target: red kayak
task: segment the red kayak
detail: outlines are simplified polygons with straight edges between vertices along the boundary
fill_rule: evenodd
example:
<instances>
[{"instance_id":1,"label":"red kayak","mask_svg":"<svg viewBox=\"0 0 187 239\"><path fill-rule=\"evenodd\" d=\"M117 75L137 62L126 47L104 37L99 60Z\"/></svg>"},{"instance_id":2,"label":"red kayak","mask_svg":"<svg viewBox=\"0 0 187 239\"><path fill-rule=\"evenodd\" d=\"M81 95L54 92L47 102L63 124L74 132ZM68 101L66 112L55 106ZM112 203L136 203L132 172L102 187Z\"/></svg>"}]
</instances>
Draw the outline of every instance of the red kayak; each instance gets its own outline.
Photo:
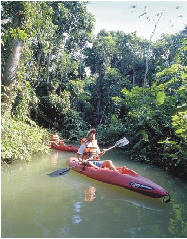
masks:
<instances>
[{"instance_id":1,"label":"red kayak","mask_svg":"<svg viewBox=\"0 0 187 239\"><path fill-rule=\"evenodd\" d=\"M117 167L118 171L118 172L113 171L107 168L103 168L97 169L92 167L88 167L88 166L83 169L83 165L79 164L77 158L73 157L70 157L67 162L70 167L74 166L73 167L72 169L91 178L111 184L117 185L133 191L135 191L149 196L154 198L169 197L168 201L170 200L170 196L168 192L160 186L148 179L140 175L134 171L126 167Z\"/></svg>"},{"instance_id":2,"label":"red kayak","mask_svg":"<svg viewBox=\"0 0 187 239\"><path fill-rule=\"evenodd\" d=\"M75 147L70 145L52 145L51 148L58 150L72 152L73 153L77 153L78 149L78 148Z\"/></svg>"}]
</instances>

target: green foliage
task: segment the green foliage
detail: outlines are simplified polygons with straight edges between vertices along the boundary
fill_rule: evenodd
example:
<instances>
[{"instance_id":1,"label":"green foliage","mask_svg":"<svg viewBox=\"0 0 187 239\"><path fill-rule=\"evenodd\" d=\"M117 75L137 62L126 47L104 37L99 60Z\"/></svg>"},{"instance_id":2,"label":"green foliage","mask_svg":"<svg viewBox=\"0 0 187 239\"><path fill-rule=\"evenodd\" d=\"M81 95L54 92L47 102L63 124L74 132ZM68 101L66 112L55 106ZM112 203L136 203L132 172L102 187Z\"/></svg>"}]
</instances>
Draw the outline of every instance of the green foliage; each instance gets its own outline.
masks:
<instances>
[{"instance_id":1,"label":"green foliage","mask_svg":"<svg viewBox=\"0 0 187 239\"><path fill-rule=\"evenodd\" d=\"M39 128L33 121L31 126L21 121L18 121L14 119L3 116L1 119L1 125L2 123L1 131L2 129L1 136L2 139L1 144L1 153L2 161L8 162L9 163L15 160L30 160L32 154L41 151L46 151L47 153L47 147L43 144L48 141L49 135L49 134L46 130Z\"/></svg>"},{"instance_id":2,"label":"green foliage","mask_svg":"<svg viewBox=\"0 0 187 239\"><path fill-rule=\"evenodd\" d=\"M166 140L160 142L158 143L164 144L165 148L164 147L163 158L165 158L168 162L168 159L170 159L168 163L168 168L177 167L183 168L183 170L181 170L181 174L186 173L185 170L187 167L187 155L186 151L187 139L187 122L186 118L187 112L186 110L182 112L179 112L176 114L172 116L172 126L174 130L174 136L166 139Z\"/></svg>"},{"instance_id":3,"label":"green foliage","mask_svg":"<svg viewBox=\"0 0 187 239\"><path fill-rule=\"evenodd\" d=\"M113 114L110 119L108 119L102 124L98 125L97 130L97 136L100 143L100 145L110 145L114 143L121 138L123 138L126 133L127 133L125 125L124 125L120 119L119 119L117 114Z\"/></svg>"},{"instance_id":4,"label":"green foliage","mask_svg":"<svg viewBox=\"0 0 187 239\"><path fill-rule=\"evenodd\" d=\"M153 86L144 89L139 87L135 87L131 90L123 89L122 92L124 96L121 99L117 98L113 98L117 102L121 102L125 107L128 113L123 120L128 134L131 139L132 146L130 150L132 157L143 161L155 163L169 169L177 168L184 166L181 172L186 170L185 168L187 164L186 159L186 154L185 150L186 146L186 112L185 107L186 91L184 86L186 79L186 68L180 65L175 64L156 75L161 78L161 82L166 81L165 83L159 84L153 84Z\"/></svg>"},{"instance_id":5,"label":"green foliage","mask_svg":"<svg viewBox=\"0 0 187 239\"><path fill-rule=\"evenodd\" d=\"M103 70L101 69L103 68L102 64L106 67L110 65L112 58L113 55L116 51L116 42L114 38L110 33L111 32L101 31L98 35L94 42L93 41L93 45L91 48L87 48L85 49L86 61L86 65L89 66L93 74L94 73L98 73Z\"/></svg>"},{"instance_id":6,"label":"green foliage","mask_svg":"<svg viewBox=\"0 0 187 239\"><path fill-rule=\"evenodd\" d=\"M70 107L70 92L69 92L65 90L60 94L60 96L56 95L58 94L51 93L49 96L49 105L50 103L52 110L53 108L62 114L66 114L69 111Z\"/></svg>"},{"instance_id":7,"label":"green foliage","mask_svg":"<svg viewBox=\"0 0 187 239\"><path fill-rule=\"evenodd\" d=\"M12 111L13 114L16 118L17 119L23 122L29 122L30 120L30 114L32 110L37 110L38 102L39 100L36 95L32 87L31 86L29 81L25 81L22 85L20 81L18 85L17 86L17 96L15 99L15 100Z\"/></svg>"},{"instance_id":8,"label":"green foliage","mask_svg":"<svg viewBox=\"0 0 187 239\"><path fill-rule=\"evenodd\" d=\"M162 104L164 103L165 97L165 93L163 91L159 91L157 94L156 100L157 104L161 105Z\"/></svg>"},{"instance_id":9,"label":"green foliage","mask_svg":"<svg viewBox=\"0 0 187 239\"><path fill-rule=\"evenodd\" d=\"M86 134L88 129L88 125L84 122L80 116L80 113L76 111L72 110L68 111L64 118L64 123L62 131L62 134L64 138L69 138L67 139L72 140L80 142L80 139L84 137L85 137Z\"/></svg>"},{"instance_id":10,"label":"green foliage","mask_svg":"<svg viewBox=\"0 0 187 239\"><path fill-rule=\"evenodd\" d=\"M70 89L71 90L73 95L78 97L79 96L83 93L84 87L84 81L78 80L71 80L69 81Z\"/></svg>"},{"instance_id":11,"label":"green foliage","mask_svg":"<svg viewBox=\"0 0 187 239\"><path fill-rule=\"evenodd\" d=\"M16 39L20 39L24 41L28 39L28 36L26 32L25 34L25 31L20 29L19 27L15 29L10 28L12 29L10 29L10 34L12 38Z\"/></svg>"},{"instance_id":12,"label":"green foliage","mask_svg":"<svg viewBox=\"0 0 187 239\"><path fill-rule=\"evenodd\" d=\"M92 31L93 27L94 19L93 15L89 13L88 12L86 8L86 2L72 2L65 1L61 2L53 2L49 3L53 9L55 13L53 16L53 20L54 24L58 26L58 27L55 34L56 35L58 40L63 39L64 49L69 53L73 53L82 48L85 46L86 42L91 41L93 36L92 35Z\"/></svg>"},{"instance_id":13,"label":"green foliage","mask_svg":"<svg viewBox=\"0 0 187 239\"><path fill-rule=\"evenodd\" d=\"M176 115L172 116L172 125L175 130L175 134L182 138L186 141L187 139L187 111L182 111L184 112L178 112Z\"/></svg>"}]
</instances>

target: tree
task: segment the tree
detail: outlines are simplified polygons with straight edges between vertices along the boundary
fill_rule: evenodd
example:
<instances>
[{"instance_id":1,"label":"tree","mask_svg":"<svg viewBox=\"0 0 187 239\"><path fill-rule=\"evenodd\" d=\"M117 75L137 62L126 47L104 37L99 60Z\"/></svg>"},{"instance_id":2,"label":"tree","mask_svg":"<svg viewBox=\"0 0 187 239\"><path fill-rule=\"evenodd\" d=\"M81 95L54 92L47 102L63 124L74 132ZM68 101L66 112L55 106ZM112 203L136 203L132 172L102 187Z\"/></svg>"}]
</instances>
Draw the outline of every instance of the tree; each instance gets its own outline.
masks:
<instances>
[{"instance_id":1,"label":"tree","mask_svg":"<svg viewBox=\"0 0 187 239\"><path fill-rule=\"evenodd\" d=\"M6 47L7 56L3 60L4 64L2 68L3 68L2 83L4 86L4 94L3 101L6 102L6 109L8 105L9 106L8 111L11 110L10 105L11 107L11 102L13 97L13 93L12 93L14 89L16 81L16 74L19 63L21 51L23 44L23 36L24 32L19 28L22 26L24 19L23 11L24 9L24 3L20 2L19 3L15 2L10 3L6 2L2 2L2 9L3 11L2 16L4 21L10 19L7 23L9 25L11 24L12 26L11 30L6 34L9 35L9 47L5 46L5 41L4 44L5 49ZM5 33L6 33L4 29L4 38L6 37Z\"/></svg>"},{"instance_id":2,"label":"tree","mask_svg":"<svg viewBox=\"0 0 187 239\"><path fill-rule=\"evenodd\" d=\"M103 106L102 102L103 96L103 88L102 88L104 76L105 76L106 68L110 66L112 57L116 49L116 44L115 40L111 35L110 33L105 31L101 31L97 36L97 37L93 43L93 47L86 49L85 53L86 57L86 66L89 66L91 70L92 74L96 74L97 76L96 82L95 101L95 115L93 116L95 119L95 123L96 125L100 123L102 119L102 110Z\"/></svg>"},{"instance_id":3,"label":"tree","mask_svg":"<svg viewBox=\"0 0 187 239\"><path fill-rule=\"evenodd\" d=\"M41 30L42 34L46 29L50 19L52 13L51 9L47 7L46 3L42 2L18 2L2 2L2 15L3 19L11 19L6 25L3 30L3 46L4 46L2 54L3 60L3 71L2 82L4 91L3 100L6 106L5 108L10 112L12 108L12 105L16 96L15 87L18 81L17 73L20 65L20 59L22 52L23 46L27 44L32 37L36 37L37 32ZM47 24L45 16L48 18Z\"/></svg>"}]
</instances>

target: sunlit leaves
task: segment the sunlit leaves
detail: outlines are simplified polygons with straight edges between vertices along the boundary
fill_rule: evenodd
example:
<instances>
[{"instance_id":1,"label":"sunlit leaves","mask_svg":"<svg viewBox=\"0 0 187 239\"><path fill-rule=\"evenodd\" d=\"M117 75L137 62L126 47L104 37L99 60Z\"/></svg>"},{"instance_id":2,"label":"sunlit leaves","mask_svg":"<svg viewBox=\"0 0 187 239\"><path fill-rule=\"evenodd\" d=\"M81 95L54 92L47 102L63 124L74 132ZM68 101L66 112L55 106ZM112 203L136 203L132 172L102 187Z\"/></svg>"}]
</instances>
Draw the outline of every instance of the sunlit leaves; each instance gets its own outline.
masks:
<instances>
[{"instance_id":1,"label":"sunlit leaves","mask_svg":"<svg viewBox=\"0 0 187 239\"><path fill-rule=\"evenodd\" d=\"M24 41L28 39L28 35L23 29L22 31L19 27L14 29L12 27L10 30L10 34L12 38L16 39L20 39Z\"/></svg>"},{"instance_id":2,"label":"sunlit leaves","mask_svg":"<svg viewBox=\"0 0 187 239\"><path fill-rule=\"evenodd\" d=\"M163 104L165 99L165 95L164 91L159 91L157 94L156 101L158 105L159 105Z\"/></svg>"},{"instance_id":3,"label":"sunlit leaves","mask_svg":"<svg viewBox=\"0 0 187 239\"><path fill-rule=\"evenodd\" d=\"M60 113L65 114L67 113L70 108L70 92L69 92L65 90L60 94L60 96L56 95L58 94L52 93L51 93L49 97L49 101L51 105L52 110L53 108L59 111Z\"/></svg>"},{"instance_id":4,"label":"sunlit leaves","mask_svg":"<svg viewBox=\"0 0 187 239\"><path fill-rule=\"evenodd\" d=\"M135 87L128 91L125 87L122 91L123 95L122 99L115 98L116 102L120 102L120 104L124 105L126 112L124 123L130 135L132 135L133 141L133 146L131 150L132 155L136 155L136 157L147 161L149 157L153 158L156 157L156 152L162 158L164 158L163 164L168 164L168 167L178 167L181 163L185 163L185 155L184 148L187 132L186 115L187 115L185 102L186 96L185 84L186 80L186 68L178 64L174 64L171 68L166 68L161 72L157 74L157 77L167 77L166 82L161 84L155 83L150 87L143 90L142 87ZM158 142L162 144L162 146L158 146ZM164 138L168 139L162 141L160 141ZM144 102L141 100L144 96ZM126 120L128 120L128 124L126 124ZM157 144L157 147L153 146Z\"/></svg>"},{"instance_id":5,"label":"sunlit leaves","mask_svg":"<svg viewBox=\"0 0 187 239\"><path fill-rule=\"evenodd\" d=\"M47 147L44 145L44 141L45 143L49 137L49 133L45 130L40 128L35 124L31 120L29 125L27 122L27 124L20 121L3 116L1 121L2 125L2 129L1 133L3 140L1 144L1 153L2 161L11 162L15 160L29 160L31 157L32 153L35 153L41 151L47 151Z\"/></svg>"},{"instance_id":6,"label":"sunlit leaves","mask_svg":"<svg viewBox=\"0 0 187 239\"><path fill-rule=\"evenodd\" d=\"M179 112L175 115L172 116L172 125L174 128L175 129L175 133L179 136L185 139L186 141L187 139L187 110L186 110L182 112Z\"/></svg>"},{"instance_id":7,"label":"sunlit leaves","mask_svg":"<svg viewBox=\"0 0 187 239\"><path fill-rule=\"evenodd\" d=\"M84 85L85 85L84 81L78 80L70 80L69 82L70 90L74 96L80 96L82 92L83 93L84 91Z\"/></svg>"}]
</instances>

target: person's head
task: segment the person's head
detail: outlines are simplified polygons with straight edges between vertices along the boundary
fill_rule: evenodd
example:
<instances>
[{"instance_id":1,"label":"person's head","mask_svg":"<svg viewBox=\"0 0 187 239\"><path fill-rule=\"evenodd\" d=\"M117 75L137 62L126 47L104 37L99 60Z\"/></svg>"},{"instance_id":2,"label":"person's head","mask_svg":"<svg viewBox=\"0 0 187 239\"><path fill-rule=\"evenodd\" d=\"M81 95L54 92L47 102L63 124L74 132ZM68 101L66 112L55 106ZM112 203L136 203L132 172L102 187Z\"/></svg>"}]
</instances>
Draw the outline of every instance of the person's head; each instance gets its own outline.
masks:
<instances>
[{"instance_id":1,"label":"person's head","mask_svg":"<svg viewBox=\"0 0 187 239\"><path fill-rule=\"evenodd\" d=\"M92 130L89 130L87 135L88 137L89 142L90 141L95 139L96 130L95 129L91 129Z\"/></svg>"}]
</instances>

